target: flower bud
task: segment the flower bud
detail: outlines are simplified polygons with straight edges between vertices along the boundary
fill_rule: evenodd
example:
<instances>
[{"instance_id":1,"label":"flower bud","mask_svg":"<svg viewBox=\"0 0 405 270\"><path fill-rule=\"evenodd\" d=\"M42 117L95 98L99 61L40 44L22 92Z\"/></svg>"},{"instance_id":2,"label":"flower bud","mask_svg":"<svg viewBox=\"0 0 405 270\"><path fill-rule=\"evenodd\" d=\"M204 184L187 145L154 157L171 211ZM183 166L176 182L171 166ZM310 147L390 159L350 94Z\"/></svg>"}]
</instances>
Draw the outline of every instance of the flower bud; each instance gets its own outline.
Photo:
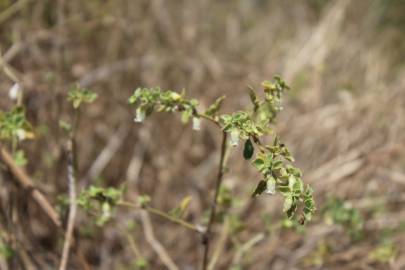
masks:
<instances>
[{"instance_id":1,"label":"flower bud","mask_svg":"<svg viewBox=\"0 0 405 270\"><path fill-rule=\"evenodd\" d=\"M16 83L10 88L9 93L9 95L10 99L15 100L17 100L22 90L19 84L17 83Z\"/></svg>"},{"instance_id":2,"label":"flower bud","mask_svg":"<svg viewBox=\"0 0 405 270\"><path fill-rule=\"evenodd\" d=\"M237 129L233 129L231 132L230 145L233 146L238 146L239 144L239 139L240 131Z\"/></svg>"},{"instance_id":3,"label":"flower bud","mask_svg":"<svg viewBox=\"0 0 405 270\"><path fill-rule=\"evenodd\" d=\"M135 116L134 121L138 123L142 123L144 120L146 116L146 114L144 110L140 108L137 108L136 113L136 118Z\"/></svg>"},{"instance_id":4,"label":"flower bud","mask_svg":"<svg viewBox=\"0 0 405 270\"><path fill-rule=\"evenodd\" d=\"M16 135L19 141L21 141L25 139L26 137L26 131L23 129L19 129L16 131Z\"/></svg>"},{"instance_id":5,"label":"flower bud","mask_svg":"<svg viewBox=\"0 0 405 270\"><path fill-rule=\"evenodd\" d=\"M193 117L192 128L192 129L197 131L201 129L201 119L197 117Z\"/></svg>"},{"instance_id":6,"label":"flower bud","mask_svg":"<svg viewBox=\"0 0 405 270\"><path fill-rule=\"evenodd\" d=\"M266 184L266 188L265 193L270 195L274 195L276 192L276 182L274 178L271 178L267 180Z\"/></svg>"}]
</instances>

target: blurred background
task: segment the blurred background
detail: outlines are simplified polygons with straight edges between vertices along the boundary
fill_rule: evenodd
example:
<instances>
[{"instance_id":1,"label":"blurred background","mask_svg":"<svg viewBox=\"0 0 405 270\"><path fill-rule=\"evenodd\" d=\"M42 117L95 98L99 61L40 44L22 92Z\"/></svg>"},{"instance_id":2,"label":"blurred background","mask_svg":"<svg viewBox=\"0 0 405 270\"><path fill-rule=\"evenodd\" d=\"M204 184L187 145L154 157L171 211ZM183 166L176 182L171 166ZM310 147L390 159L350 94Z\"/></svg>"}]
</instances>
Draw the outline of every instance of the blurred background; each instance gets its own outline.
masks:
<instances>
[{"instance_id":1,"label":"blurred background","mask_svg":"<svg viewBox=\"0 0 405 270\"><path fill-rule=\"evenodd\" d=\"M126 184L126 200L135 201L138 194L149 194L154 207L167 211L174 208L188 195L192 198L185 219L192 223L203 224L210 204L219 157L220 133L214 126L204 122L199 133L181 124L177 115L154 114L143 124L133 124L134 110L126 101L136 88L159 86L163 89L186 90L188 96L201 100L201 107L206 107L224 93L227 97L222 112L238 111L249 104L247 85L259 88L262 81L279 74L291 87L284 100L284 111L278 116L277 129L304 172L303 180L314 188L318 211L313 221L304 227L287 220L281 212L281 198L265 196L252 200L250 194L260 180L252 167L242 159L240 147L232 149L228 172L225 176L223 196L230 200L228 221L216 224L212 249L217 256L215 269L405 269L405 120L405 0L316 0L296 1L237 0L233 1L95 0L0 0L0 109L4 111L13 107L7 93L16 80L22 84L27 115L36 132L36 139L24 141L22 147L26 153L28 174L59 210L65 222L67 210L60 199L67 193L66 160L63 148L67 138L58 125L60 120L70 121L73 110L66 100L68 88L77 83L98 93L99 99L83 109L78 136L79 188L95 185L117 187ZM143 219L137 210L119 209L104 227L97 226L92 216L80 210L76 223L75 241L68 269L167 269L147 237L147 229L153 229L155 240L164 247L174 264L171 269L199 269L202 251L201 236L153 215ZM56 229L22 190L9 181L3 165L0 180L1 220L0 269L57 269L63 241L63 232Z\"/></svg>"}]
</instances>

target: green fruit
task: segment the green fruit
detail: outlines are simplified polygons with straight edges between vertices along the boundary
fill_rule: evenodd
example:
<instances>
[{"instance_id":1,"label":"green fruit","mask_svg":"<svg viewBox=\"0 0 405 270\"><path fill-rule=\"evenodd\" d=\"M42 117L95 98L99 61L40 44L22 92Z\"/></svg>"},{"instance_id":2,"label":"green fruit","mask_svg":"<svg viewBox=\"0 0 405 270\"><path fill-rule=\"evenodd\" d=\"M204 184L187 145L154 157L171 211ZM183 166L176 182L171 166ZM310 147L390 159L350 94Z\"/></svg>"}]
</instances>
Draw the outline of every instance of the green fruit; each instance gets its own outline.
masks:
<instances>
[{"instance_id":1,"label":"green fruit","mask_svg":"<svg viewBox=\"0 0 405 270\"><path fill-rule=\"evenodd\" d=\"M243 155L246 160L250 159L253 156L254 152L254 148L252 143L249 138L248 140L246 140L244 147Z\"/></svg>"}]
</instances>

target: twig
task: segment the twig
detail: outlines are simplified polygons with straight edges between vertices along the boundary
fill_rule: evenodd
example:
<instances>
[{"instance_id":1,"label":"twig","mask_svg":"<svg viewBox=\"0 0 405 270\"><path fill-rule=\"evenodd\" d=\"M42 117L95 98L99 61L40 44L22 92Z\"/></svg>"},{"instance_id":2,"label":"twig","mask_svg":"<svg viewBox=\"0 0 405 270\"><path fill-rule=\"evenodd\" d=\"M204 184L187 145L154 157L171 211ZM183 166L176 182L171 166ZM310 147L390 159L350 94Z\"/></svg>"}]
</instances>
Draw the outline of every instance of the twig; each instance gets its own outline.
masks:
<instances>
[{"instance_id":1,"label":"twig","mask_svg":"<svg viewBox=\"0 0 405 270\"><path fill-rule=\"evenodd\" d=\"M57 227L61 226L61 222L58 213L54 209L49 202L41 192L37 190L32 181L23 168L22 168L17 165L12 157L4 147L0 145L0 156L3 161L7 166L14 177L13 177L23 189L31 190L31 195L33 199L40 207L52 221Z\"/></svg>"},{"instance_id":2,"label":"twig","mask_svg":"<svg viewBox=\"0 0 405 270\"><path fill-rule=\"evenodd\" d=\"M162 261L169 270L179 270L179 269L169 255L166 250L162 245L155 237L150 219L148 212L144 211L141 211L141 218L144 230L146 240L152 247L158 255Z\"/></svg>"},{"instance_id":3,"label":"twig","mask_svg":"<svg viewBox=\"0 0 405 270\"><path fill-rule=\"evenodd\" d=\"M255 245L265 239L265 234L263 233L259 233L253 237L241 246L236 253L233 259L233 264L234 266L238 266L240 264L243 257L245 253L249 250Z\"/></svg>"},{"instance_id":4,"label":"twig","mask_svg":"<svg viewBox=\"0 0 405 270\"><path fill-rule=\"evenodd\" d=\"M25 7L24 6L30 2L32 0L21 0L19 1L14 3L7 9L6 9L0 13L0 25L16 13L21 9Z\"/></svg>"},{"instance_id":5,"label":"twig","mask_svg":"<svg viewBox=\"0 0 405 270\"><path fill-rule=\"evenodd\" d=\"M224 249L229 233L230 226L228 217L226 218L223 225L223 229L221 235L218 240L218 242L214 251L211 259L208 266L208 270L214 270L215 268L215 266L221 254Z\"/></svg>"},{"instance_id":6,"label":"twig","mask_svg":"<svg viewBox=\"0 0 405 270\"><path fill-rule=\"evenodd\" d=\"M126 233L127 239L129 243L129 245L136 258L142 258L142 256L140 252L138 247L137 246L133 237L128 233Z\"/></svg>"},{"instance_id":7,"label":"twig","mask_svg":"<svg viewBox=\"0 0 405 270\"><path fill-rule=\"evenodd\" d=\"M168 214L158 209L151 207L147 206L143 208L132 203L123 201L118 203L118 205L134 208L139 210L140 209L146 210L148 212L166 219L172 222L180 225L191 230L195 231L199 233L203 233L205 231L199 226L197 226L190 223L181 219L171 216Z\"/></svg>"},{"instance_id":8,"label":"twig","mask_svg":"<svg viewBox=\"0 0 405 270\"><path fill-rule=\"evenodd\" d=\"M69 213L68 220L67 229L65 233L65 237L62 255L59 270L65 270L67 265L69 255L69 251L72 240L75 220L77 209L75 183L76 182L75 177L75 165L74 167L75 162L74 157L73 138L69 140L68 147L68 174L69 196Z\"/></svg>"},{"instance_id":9,"label":"twig","mask_svg":"<svg viewBox=\"0 0 405 270\"><path fill-rule=\"evenodd\" d=\"M203 235L203 240L202 242L204 246L202 269L206 270L208 265L208 258L210 243L210 236L213 224L215 219L216 213L217 201L223 177L224 171L224 165L225 157L227 142L227 134L224 130L222 133L222 140L220 160L217 177L216 182L215 190L215 194L212 202L211 207L210 215L206 231Z\"/></svg>"}]
</instances>

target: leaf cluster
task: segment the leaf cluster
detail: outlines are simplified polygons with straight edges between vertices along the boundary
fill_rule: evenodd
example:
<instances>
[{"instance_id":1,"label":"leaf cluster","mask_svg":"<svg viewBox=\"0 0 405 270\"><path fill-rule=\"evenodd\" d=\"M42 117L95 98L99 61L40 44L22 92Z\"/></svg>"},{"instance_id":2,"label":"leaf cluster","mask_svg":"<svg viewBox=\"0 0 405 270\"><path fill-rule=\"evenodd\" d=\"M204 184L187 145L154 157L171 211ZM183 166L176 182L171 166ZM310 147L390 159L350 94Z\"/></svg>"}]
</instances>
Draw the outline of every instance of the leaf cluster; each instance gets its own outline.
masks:
<instances>
[{"instance_id":1,"label":"leaf cluster","mask_svg":"<svg viewBox=\"0 0 405 270\"><path fill-rule=\"evenodd\" d=\"M30 124L27 120L25 116L25 112L24 108L20 106L17 106L6 112L0 112L0 140L23 140L28 136L32 136L32 128Z\"/></svg>"},{"instance_id":2,"label":"leaf cluster","mask_svg":"<svg viewBox=\"0 0 405 270\"><path fill-rule=\"evenodd\" d=\"M123 194L123 190L111 187L106 188L91 186L90 187L82 191L78 197L77 200L78 205L84 209L89 212L95 213L98 217L96 222L99 226L103 225L111 218L113 207L116 206L121 199Z\"/></svg>"},{"instance_id":3,"label":"leaf cluster","mask_svg":"<svg viewBox=\"0 0 405 270\"><path fill-rule=\"evenodd\" d=\"M182 112L181 117L183 123L187 123L192 116L197 116L196 109L198 105L198 101L195 99L186 99L184 91L180 94L171 90L163 91L159 88L137 88L129 99L129 103L138 105L136 112L135 122L143 122L145 118L150 115L153 111L162 112L174 112L178 111Z\"/></svg>"},{"instance_id":4,"label":"leaf cluster","mask_svg":"<svg viewBox=\"0 0 405 270\"><path fill-rule=\"evenodd\" d=\"M362 236L364 224L363 218L359 210L344 202L343 200L335 198L328 199L328 201L322 211L323 216L326 222L330 224L337 224L342 225L353 239L358 239Z\"/></svg>"},{"instance_id":5,"label":"leaf cluster","mask_svg":"<svg viewBox=\"0 0 405 270\"><path fill-rule=\"evenodd\" d=\"M315 210L315 203L312 195L313 191L309 186L305 187L301 178L302 174L299 169L286 162L287 161L293 162L293 158L284 144L276 137L272 145L266 145L262 151L258 153L252 163L255 168L262 174L263 180L260 181L252 195L254 197L258 196L264 193L272 195L278 192L284 197L283 213L284 211L290 219L294 217L301 205L302 211L301 223L302 222L310 221Z\"/></svg>"},{"instance_id":6,"label":"leaf cluster","mask_svg":"<svg viewBox=\"0 0 405 270\"><path fill-rule=\"evenodd\" d=\"M181 112L183 122L187 123L190 118L197 119L204 118L215 123L225 132L230 134L230 145L237 146L240 139L245 140L243 155L247 160L253 157L256 149L258 149L256 156L252 163L262 175L263 179L259 183L252 196L255 197L263 193L271 194L280 193L284 198L284 205L283 210L291 220L296 214L297 210L301 208L301 215L300 222L310 221L315 210L315 204L312 189L308 186L304 187L300 170L290 164L295 160L285 145L280 142L276 135L273 145L263 145L260 140L262 136L274 133L271 126L278 112L282 110L282 94L289 88L281 78L276 76L273 81L266 81L262 82L263 92L263 98L256 94L255 90L250 89L250 99L254 108L227 114L218 114L225 97L221 96L203 113L197 112L198 101L194 99L186 99L184 91L180 94L170 90L164 92L159 88L137 88L134 93L129 99L129 103L136 106L135 122L143 122L145 118L153 112ZM199 121L193 121L193 126L199 126Z\"/></svg>"},{"instance_id":7,"label":"leaf cluster","mask_svg":"<svg viewBox=\"0 0 405 270\"><path fill-rule=\"evenodd\" d=\"M78 85L73 86L68 93L68 101L72 103L74 109L78 109L82 103L91 103L95 101L98 96L96 93L88 89L82 88Z\"/></svg>"}]
</instances>

